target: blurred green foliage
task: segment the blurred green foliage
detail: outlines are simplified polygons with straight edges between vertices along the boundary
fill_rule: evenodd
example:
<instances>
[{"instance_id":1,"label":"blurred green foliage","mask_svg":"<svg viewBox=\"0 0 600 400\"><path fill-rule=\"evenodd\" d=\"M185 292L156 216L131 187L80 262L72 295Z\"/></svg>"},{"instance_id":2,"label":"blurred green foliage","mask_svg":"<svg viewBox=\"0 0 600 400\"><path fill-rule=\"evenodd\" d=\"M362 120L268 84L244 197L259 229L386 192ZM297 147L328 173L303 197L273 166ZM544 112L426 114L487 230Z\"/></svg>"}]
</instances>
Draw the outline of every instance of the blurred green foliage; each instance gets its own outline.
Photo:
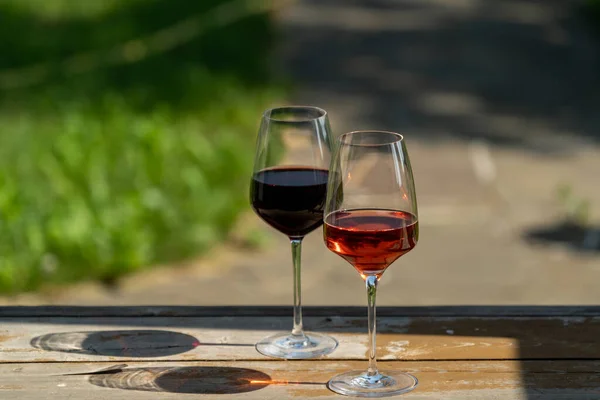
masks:
<instances>
[{"instance_id":1,"label":"blurred green foliage","mask_svg":"<svg viewBox=\"0 0 600 400\"><path fill-rule=\"evenodd\" d=\"M81 72L65 71L63 59L135 41L143 47L143 37L191 16L201 15L225 0L147 0L0 0L0 82L17 84L0 89L0 293L35 289L42 284L87 279L113 280L119 275L157 263L172 261L198 254L227 235L239 213L247 207L247 186L251 172L257 126L262 110L284 91L269 80L268 63L273 34L268 14L253 15L187 39L170 49L116 65L89 65ZM39 82L26 79L34 68L43 69L43 80Z\"/></svg>"},{"instance_id":2,"label":"blurred green foliage","mask_svg":"<svg viewBox=\"0 0 600 400\"><path fill-rule=\"evenodd\" d=\"M564 210L565 216L565 220L573 224L580 226L586 226L589 224L590 216L590 202L588 199L584 199L574 193L572 186L567 184L562 184L558 186L557 191L558 199Z\"/></svg>"},{"instance_id":3,"label":"blurred green foliage","mask_svg":"<svg viewBox=\"0 0 600 400\"><path fill-rule=\"evenodd\" d=\"M587 3L586 11L594 22L598 25L600 25L600 4L600 0L588 0ZM595 27L600 28L600 26Z\"/></svg>"}]
</instances>

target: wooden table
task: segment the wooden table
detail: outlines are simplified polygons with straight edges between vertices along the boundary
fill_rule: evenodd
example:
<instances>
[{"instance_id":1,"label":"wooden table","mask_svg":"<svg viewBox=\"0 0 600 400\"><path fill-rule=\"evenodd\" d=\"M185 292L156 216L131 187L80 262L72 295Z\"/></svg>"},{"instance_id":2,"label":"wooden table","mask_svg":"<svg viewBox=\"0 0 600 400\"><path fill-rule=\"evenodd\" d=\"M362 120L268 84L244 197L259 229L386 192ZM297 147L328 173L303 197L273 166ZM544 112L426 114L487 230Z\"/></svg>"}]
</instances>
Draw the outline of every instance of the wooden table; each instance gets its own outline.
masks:
<instances>
[{"instance_id":1,"label":"wooden table","mask_svg":"<svg viewBox=\"0 0 600 400\"><path fill-rule=\"evenodd\" d=\"M342 371L366 368L367 342L365 308L306 308L305 325L312 330L329 333L339 340L340 346L333 354L316 360L285 361L266 358L255 351L253 344L265 335L291 327L291 309L274 307L97 307L0 307L0 399L163 399L188 398L226 399L344 398L329 391L325 385L329 378ZM380 308L378 314L378 355L381 369L399 369L416 375L421 382L415 391L400 397L410 399L600 399L600 307L414 307L410 308Z\"/></svg>"}]
</instances>

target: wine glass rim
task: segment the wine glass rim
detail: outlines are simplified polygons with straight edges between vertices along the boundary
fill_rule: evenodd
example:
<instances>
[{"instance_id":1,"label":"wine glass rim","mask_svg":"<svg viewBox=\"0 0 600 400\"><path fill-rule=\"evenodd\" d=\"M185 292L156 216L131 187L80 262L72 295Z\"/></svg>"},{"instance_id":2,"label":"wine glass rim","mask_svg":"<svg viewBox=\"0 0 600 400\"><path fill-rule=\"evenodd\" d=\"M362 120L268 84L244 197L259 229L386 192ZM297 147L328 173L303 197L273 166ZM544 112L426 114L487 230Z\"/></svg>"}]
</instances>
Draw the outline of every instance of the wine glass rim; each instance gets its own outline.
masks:
<instances>
[{"instance_id":1,"label":"wine glass rim","mask_svg":"<svg viewBox=\"0 0 600 400\"><path fill-rule=\"evenodd\" d=\"M401 134L395 132L382 130L359 130L347 132L339 136L338 140L339 140L341 144L352 146L365 147L374 147L394 144L395 143L403 142L405 137ZM353 143L347 139L348 137L356 134L371 134L376 133L390 135L395 138L389 141L378 143Z\"/></svg>"},{"instance_id":2,"label":"wine glass rim","mask_svg":"<svg viewBox=\"0 0 600 400\"><path fill-rule=\"evenodd\" d=\"M321 119L327 117L327 111L319 107L314 106L296 105L289 105L287 106L280 106L267 109L263 114L263 118L272 121L280 123L298 123L309 122ZM272 116L273 112L280 111L284 111L287 110L291 112L303 110L316 112L317 115L313 117L298 118L290 119L278 118Z\"/></svg>"}]
</instances>

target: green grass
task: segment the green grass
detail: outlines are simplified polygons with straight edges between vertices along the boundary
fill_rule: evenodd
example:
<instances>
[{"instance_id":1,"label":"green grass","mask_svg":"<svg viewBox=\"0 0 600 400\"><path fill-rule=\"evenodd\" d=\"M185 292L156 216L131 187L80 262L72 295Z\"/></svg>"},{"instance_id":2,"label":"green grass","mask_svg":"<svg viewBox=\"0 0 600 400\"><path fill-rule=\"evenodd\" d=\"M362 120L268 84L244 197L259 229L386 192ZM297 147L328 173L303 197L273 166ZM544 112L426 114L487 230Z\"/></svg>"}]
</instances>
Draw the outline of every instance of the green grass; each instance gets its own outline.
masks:
<instances>
[{"instance_id":1,"label":"green grass","mask_svg":"<svg viewBox=\"0 0 600 400\"><path fill-rule=\"evenodd\" d=\"M269 77L268 66L273 33L269 17L263 13L210 29L159 52L127 57L113 64L104 62L112 54L110 50L132 42L144 48L143 38L191 16L201 16L223 0L157 0L83 1L0 0L0 101L0 292L7 293L35 289L46 283L62 283L85 279L111 281L123 274L159 263L183 259L199 254L227 236L240 212L247 208L247 186L252 167L254 140L261 111L284 93ZM95 54L82 70L68 68L67 59L91 52ZM32 79L28 74L32 65L41 65Z\"/></svg>"}]
</instances>

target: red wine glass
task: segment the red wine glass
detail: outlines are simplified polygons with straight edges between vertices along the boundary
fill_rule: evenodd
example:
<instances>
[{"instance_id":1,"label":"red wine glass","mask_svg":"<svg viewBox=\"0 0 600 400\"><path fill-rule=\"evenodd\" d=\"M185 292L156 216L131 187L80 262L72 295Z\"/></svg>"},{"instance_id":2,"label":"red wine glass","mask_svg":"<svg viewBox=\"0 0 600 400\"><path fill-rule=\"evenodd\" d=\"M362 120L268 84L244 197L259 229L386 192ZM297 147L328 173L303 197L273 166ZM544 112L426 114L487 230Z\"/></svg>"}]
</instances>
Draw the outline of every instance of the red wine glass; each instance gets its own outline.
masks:
<instances>
[{"instance_id":1,"label":"red wine glass","mask_svg":"<svg viewBox=\"0 0 600 400\"><path fill-rule=\"evenodd\" d=\"M397 133L381 131L357 131L341 135L333 155L329 176L327 197L324 214L324 239L328 249L344 258L356 269L366 284L368 305L369 363L367 371L350 371L334 377L327 383L330 389L339 394L363 397L383 397L409 392L417 386L418 380L411 375L398 371L379 372L376 363L376 310L375 305L377 284L383 273L393 262L416 246L418 238L417 202L412 172L403 136Z\"/></svg>"},{"instance_id":2,"label":"red wine glass","mask_svg":"<svg viewBox=\"0 0 600 400\"><path fill-rule=\"evenodd\" d=\"M251 181L250 198L252 206L257 215L272 227L289 237L292 251L294 288L293 328L291 333L281 333L265 338L256 344L256 350L265 355L285 359L306 359L331 353L339 345L335 339L325 335L314 333L304 333L303 328L301 302L301 246L304 236L322 225L332 141L328 117L325 111L317 107L293 106L270 109L265 112L262 119L257 142L253 176Z\"/></svg>"}]
</instances>

